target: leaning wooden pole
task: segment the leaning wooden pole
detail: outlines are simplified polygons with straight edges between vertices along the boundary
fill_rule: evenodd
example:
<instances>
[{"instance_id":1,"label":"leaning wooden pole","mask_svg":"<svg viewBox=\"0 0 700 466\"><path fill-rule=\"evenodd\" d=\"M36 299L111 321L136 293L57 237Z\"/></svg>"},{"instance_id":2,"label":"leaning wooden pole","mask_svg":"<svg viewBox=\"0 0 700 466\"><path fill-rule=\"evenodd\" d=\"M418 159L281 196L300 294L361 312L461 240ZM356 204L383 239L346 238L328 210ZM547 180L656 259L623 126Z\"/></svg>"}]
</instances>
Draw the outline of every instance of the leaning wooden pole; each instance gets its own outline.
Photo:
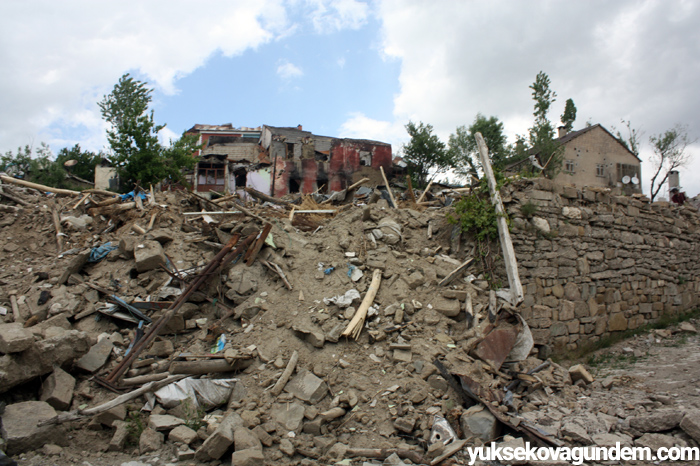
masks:
<instances>
[{"instance_id":1,"label":"leaning wooden pole","mask_svg":"<svg viewBox=\"0 0 700 466\"><path fill-rule=\"evenodd\" d=\"M0 175L0 179L4 182L11 183L35 189L45 192L52 192L56 194L59 194L75 196L80 196L81 192L64 189L55 188L14 178L4 175Z\"/></svg>"},{"instance_id":2,"label":"leaning wooden pole","mask_svg":"<svg viewBox=\"0 0 700 466\"><path fill-rule=\"evenodd\" d=\"M357 339L361 332L368 310L372 304L377 293L381 283L382 273L381 269L375 269L371 283L363 300L360 306L353 317L347 328L343 331L342 336L352 336L352 338Z\"/></svg>"},{"instance_id":3,"label":"leaning wooden pole","mask_svg":"<svg viewBox=\"0 0 700 466\"><path fill-rule=\"evenodd\" d=\"M488 149L481 133L477 132L475 136L479 151L482 167L487 180L491 196L491 200L494 205L497 215L497 226L509 284L510 290L507 296L500 295L508 300L512 305L516 305L523 300L523 289L519 277L516 258L507 223L505 211L503 205L493 172L488 153Z\"/></svg>"}]
</instances>

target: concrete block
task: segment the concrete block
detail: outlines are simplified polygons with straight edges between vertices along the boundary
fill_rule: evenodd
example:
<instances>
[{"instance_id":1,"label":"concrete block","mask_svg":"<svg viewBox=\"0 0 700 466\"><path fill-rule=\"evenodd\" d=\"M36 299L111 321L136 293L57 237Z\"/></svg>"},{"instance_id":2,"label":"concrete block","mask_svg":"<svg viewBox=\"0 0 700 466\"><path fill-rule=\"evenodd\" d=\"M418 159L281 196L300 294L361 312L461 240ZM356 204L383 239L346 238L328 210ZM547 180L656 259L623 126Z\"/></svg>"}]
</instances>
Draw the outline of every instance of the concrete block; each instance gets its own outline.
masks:
<instances>
[{"instance_id":1,"label":"concrete block","mask_svg":"<svg viewBox=\"0 0 700 466\"><path fill-rule=\"evenodd\" d=\"M107 361L112 351L114 344L107 338L103 338L90 348L88 352L75 363L77 367L88 372L94 373L102 367Z\"/></svg>"},{"instance_id":2,"label":"concrete block","mask_svg":"<svg viewBox=\"0 0 700 466\"><path fill-rule=\"evenodd\" d=\"M246 450L251 449L262 450L262 444L258 438L251 430L246 427L240 426L242 427L237 427L234 431L234 443L235 451Z\"/></svg>"},{"instance_id":3,"label":"concrete block","mask_svg":"<svg viewBox=\"0 0 700 466\"><path fill-rule=\"evenodd\" d=\"M127 438L129 434L128 428L128 424L123 421L115 421L113 425L116 428L112 438L108 446L108 451L122 451L126 443Z\"/></svg>"},{"instance_id":4,"label":"concrete block","mask_svg":"<svg viewBox=\"0 0 700 466\"><path fill-rule=\"evenodd\" d=\"M170 431L168 435L168 440L188 445L192 443L197 437L197 433L190 428L184 425L179 425Z\"/></svg>"},{"instance_id":5,"label":"concrete block","mask_svg":"<svg viewBox=\"0 0 700 466\"><path fill-rule=\"evenodd\" d=\"M265 458L261 450L251 449L233 452L231 459L231 466L257 466L265 464Z\"/></svg>"},{"instance_id":6,"label":"concrete block","mask_svg":"<svg viewBox=\"0 0 700 466\"><path fill-rule=\"evenodd\" d=\"M147 428L143 430L139 439L139 448L140 454L144 454L148 452L158 451L162 448L164 440L164 435L150 428Z\"/></svg>"},{"instance_id":7,"label":"concrete block","mask_svg":"<svg viewBox=\"0 0 700 466\"><path fill-rule=\"evenodd\" d=\"M76 382L75 378L58 367L57 367L51 375L46 379L42 385L40 395L40 400L49 403L55 410L67 411L70 407Z\"/></svg>"},{"instance_id":8,"label":"concrete block","mask_svg":"<svg viewBox=\"0 0 700 466\"><path fill-rule=\"evenodd\" d=\"M109 427L113 427L116 422L123 421L126 419L126 405L120 405L111 409L99 414L94 417L95 422Z\"/></svg>"},{"instance_id":9,"label":"concrete block","mask_svg":"<svg viewBox=\"0 0 700 466\"><path fill-rule=\"evenodd\" d=\"M433 304L434 309L438 312L448 317L454 317L458 316L461 311L461 302L457 300L451 300L438 297Z\"/></svg>"},{"instance_id":10,"label":"concrete block","mask_svg":"<svg viewBox=\"0 0 700 466\"><path fill-rule=\"evenodd\" d=\"M324 398L327 392L327 387L324 381L316 376L308 370L304 370L291 379L284 389L301 400L308 402L312 404L316 404Z\"/></svg>"},{"instance_id":11,"label":"concrete block","mask_svg":"<svg viewBox=\"0 0 700 466\"><path fill-rule=\"evenodd\" d=\"M37 423L56 417L56 411L48 403L41 401L28 401L9 405L2 416L2 436L5 441L5 450L7 455L12 456L25 452L39 449L45 444L67 445L67 439L65 429L62 425L46 425L38 428Z\"/></svg>"},{"instance_id":12,"label":"concrete block","mask_svg":"<svg viewBox=\"0 0 700 466\"><path fill-rule=\"evenodd\" d=\"M499 423L493 415L481 405L468 408L460 417L460 425L466 437L472 436L477 437L485 442L489 442L498 437L500 429Z\"/></svg>"},{"instance_id":13,"label":"concrete block","mask_svg":"<svg viewBox=\"0 0 700 466\"><path fill-rule=\"evenodd\" d=\"M166 265L166 258L161 244L156 241L143 241L135 246L134 253L136 268L139 273L158 268L162 265Z\"/></svg>"},{"instance_id":14,"label":"concrete block","mask_svg":"<svg viewBox=\"0 0 700 466\"><path fill-rule=\"evenodd\" d=\"M289 404L284 404L276 405L272 408L271 415L272 420L283 428L289 431L297 431L301 426L305 410L303 405L298 403L291 403Z\"/></svg>"},{"instance_id":15,"label":"concrete block","mask_svg":"<svg viewBox=\"0 0 700 466\"><path fill-rule=\"evenodd\" d=\"M149 417L148 427L153 429L157 431L169 431L175 428L175 427L183 425L185 422L184 420L174 416L170 415L160 415L154 414Z\"/></svg>"},{"instance_id":16,"label":"concrete block","mask_svg":"<svg viewBox=\"0 0 700 466\"><path fill-rule=\"evenodd\" d=\"M24 351L29 348L34 344L34 336L30 330L24 328L22 323L10 323L0 325L0 352L7 354L12 353L16 353Z\"/></svg>"},{"instance_id":17,"label":"concrete block","mask_svg":"<svg viewBox=\"0 0 700 466\"><path fill-rule=\"evenodd\" d=\"M199 461L207 461L216 460L222 457L231 446L234 440L234 429L243 425L243 421L238 414L232 412L227 415L212 434L207 438L199 449L195 453L195 458Z\"/></svg>"}]
</instances>

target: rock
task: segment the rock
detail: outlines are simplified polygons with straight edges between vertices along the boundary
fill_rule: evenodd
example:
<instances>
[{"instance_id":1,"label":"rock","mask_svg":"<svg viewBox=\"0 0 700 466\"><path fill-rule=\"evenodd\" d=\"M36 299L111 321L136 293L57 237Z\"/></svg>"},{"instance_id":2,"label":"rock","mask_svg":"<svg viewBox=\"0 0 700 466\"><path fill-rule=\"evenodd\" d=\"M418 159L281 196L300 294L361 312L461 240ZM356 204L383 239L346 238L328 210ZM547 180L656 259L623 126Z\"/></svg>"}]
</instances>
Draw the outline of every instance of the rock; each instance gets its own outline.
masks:
<instances>
[{"instance_id":1,"label":"rock","mask_svg":"<svg viewBox=\"0 0 700 466\"><path fill-rule=\"evenodd\" d=\"M71 275L78 273L87 262L91 253L91 249L87 248L74 256L70 261L59 278L57 284L62 285L66 283Z\"/></svg>"},{"instance_id":2,"label":"rock","mask_svg":"<svg viewBox=\"0 0 700 466\"><path fill-rule=\"evenodd\" d=\"M235 451L246 450L251 449L262 450L262 445L260 441L256 435L249 429L245 427L237 427L234 431L234 445Z\"/></svg>"},{"instance_id":3,"label":"rock","mask_svg":"<svg viewBox=\"0 0 700 466\"><path fill-rule=\"evenodd\" d=\"M339 461L344 459L346 453L348 448L348 446L342 443L336 442L324 455L332 461Z\"/></svg>"},{"instance_id":4,"label":"rock","mask_svg":"<svg viewBox=\"0 0 700 466\"><path fill-rule=\"evenodd\" d=\"M304 417L304 406L298 403L291 403L289 404L285 404L275 405L272 409L271 416L272 420L286 430L295 432L300 429L302 421Z\"/></svg>"},{"instance_id":5,"label":"rock","mask_svg":"<svg viewBox=\"0 0 700 466\"><path fill-rule=\"evenodd\" d=\"M244 425L241 418L236 412L231 412L224 418L214 432L207 438L199 449L195 453L195 458L199 461L209 461L219 459L230 447L234 442L233 433L235 428Z\"/></svg>"},{"instance_id":6,"label":"rock","mask_svg":"<svg viewBox=\"0 0 700 466\"><path fill-rule=\"evenodd\" d=\"M126 406L122 404L99 414L94 417L95 421L103 425L111 427L115 425L115 422L120 421L124 421L126 418Z\"/></svg>"},{"instance_id":7,"label":"rock","mask_svg":"<svg viewBox=\"0 0 700 466\"><path fill-rule=\"evenodd\" d=\"M177 458L179 462L184 461L195 459L195 451L189 448L188 448L184 450L178 450L177 454Z\"/></svg>"},{"instance_id":8,"label":"rock","mask_svg":"<svg viewBox=\"0 0 700 466\"><path fill-rule=\"evenodd\" d=\"M629 423L632 428L641 432L661 432L677 428L684 416L681 411L673 409L666 409L664 410L658 410L642 416L637 416L629 418Z\"/></svg>"},{"instance_id":9,"label":"rock","mask_svg":"<svg viewBox=\"0 0 700 466\"><path fill-rule=\"evenodd\" d=\"M139 450L140 454L144 454L148 452L154 451L158 451L162 448L164 440L164 435L150 428L145 428L142 432L139 439Z\"/></svg>"},{"instance_id":10,"label":"rock","mask_svg":"<svg viewBox=\"0 0 700 466\"><path fill-rule=\"evenodd\" d=\"M315 405L324 398L328 390L325 382L307 370L303 370L290 380L285 387L285 390L303 401L305 401Z\"/></svg>"},{"instance_id":11,"label":"rock","mask_svg":"<svg viewBox=\"0 0 700 466\"><path fill-rule=\"evenodd\" d=\"M484 442L490 442L499 436L500 432L500 424L490 412L481 405L477 405L469 408L460 416L460 425L466 438L473 436L479 438Z\"/></svg>"},{"instance_id":12,"label":"rock","mask_svg":"<svg viewBox=\"0 0 700 466\"><path fill-rule=\"evenodd\" d=\"M682 430L696 441L700 443L700 410L695 409L687 411L680 423L680 426Z\"/></svg>"},{"instance_id":13,"label":"rock","mask_svg":"<svg viewBox=\"0 0 700 466\"><path fill-rule=\"evenodd\" d=\"M116 429L114 434L108 446L108 451L120 451L123 449L129 434L128 424L123 421L115 421L113 425Z\"/></svg>"},{"instance_id":14,"label":"rock","mask_svg":"<svg viewBox=\"0 0 700 466\"><path fill-rule=\"evenodd\" d=\"M42 453L46 456L56 456L60 455L63 451L63 448L60 446L52 444L47 444L42 447Z\"/></svg>"},{"instance_id":15,"label":"rock","mask_svg":"<svg viewBox=\"0 0 700 466\"><path fill-rule=\"evenodd\" d=\"M596 434L592 436L592 440L594 444L600 447L615 447L618 442L621 446L626 447L632 446L632 437L624 434L616 434L602 433L600 434Z\"/></svg>"},{"instance_id":16,"label":"rock","mask_svg":"<svg viewBox=\"0 0 700 466\"><path fill-rule=\"evenodd\" d=\"M322 348L324 344L325 340L325 336L323 332L317 328L313 326L300 326L294 325L292 329L297 335L300 338L308 342L313 346L317 348Z\"/></svg>"},{"instance_id":17,"label":"rock","mask_svg":"<svg viewBox=\"0 0 700 466\"><path fill-rule=\"evenodd\" d=\"M393 351L393 356L392 358L394 362L405 362L410 363L412 360L412 351L408 350L397 349Z\"/></svg>"},{"instance_id":18,"label":"rock","mask_svg":"<svg viewBox=\"0 0 700 466\"><path fill-rule=\"evenodd\" d=\"M647 447L651 449L653 453L657 452L659 448L670 448L676 446L686 447L686 443L681 439L668 435L653 433L645 433L644 435L634 440L634 446L639 447Z\"/></svg>"},{"instance_id":19,"label":"rock","mask_svg":"<svg viewBox=\"0 0 700 466\"><path fill-rule=\"evenodd\" d=\"M571 438L574 442L580 443L584 445L590 445L593 443L591 439L588 434L587 430L582 426L577 423L573 422L566 422L560 430L560 435L567 436Z\"/></svg>"},{"instance_id":20,"label":"rock","mask_svg":"<svg viewBox=\"0 0 700 466\"><path fill-rule=\"evenodd\" d=\"M111 353L114 345L113 345L112 341L107 338L103 338L90 348L89 352L79 359L76 363L76 367L88 372L93 373L100 369L105 364Z\"/></svg>"},{"instance_id":21,"label":"rock","mask_svg":"<svg viewBox=\"0 0 700 466\"><path fill-rule=\"evenodd\" d=\"M408 276L406 280L410 289L414 289L420 286L425 283L426 280L422 273L418 272L420 271L416 271L414 272Z\"/></svg>"},{"instance_id":22,"label":"rock","mask_svg":"<svg viewBox=\"0 0 700 466\"><path fill-rule=\"evenodd\" d=\"M697 329L689 322L682 322L679 327L680 331L684 332L693 333L697 333Z\"/></svg>"},{"instance_id":23,"label":"rock","mask_svg":"<svg viewBox=\"0 0 700 466\"><path fill-rule=\"evenodd\" d=\"M296 450L295 449L292 443L289 439L285 438L281 440L280 439L279 447L280 451L291 458L294 455Z\"/></svg>"},{"instance_id":24,"label":"rock","mask_svg":"<svg viewBox=\"0 0 700 466\"><path fill-rule=\"evenodd\" d=\"M70 407L76 382L72 376L61 369L58 366L51 375L45 379L42 385L40 395L40 400L49 403L55 410L67 411Z\"/></svg>"},{"instance_id":25,"label":"rock","mask_svg":"<svg viewBox=\"0 0 700 466\"><path fill-rule=\"evenodd\" d=\"M571 379L574 383L579 380L583 380L587 384L593 383L594 379L588 370L581 364L577 364L569 368L569 372Z\"/></svg>"},{"instance_id":26,"label":"rock","mask_svg":"<svg viewBox=\"0 0 700 466\"><path fill-rule=\"evenodd\" d=\"M448 317L454 317L458 316L461 311L461 305L460 301L451 299L447 299L440 297L435 300L433 304L434 309L438 312Z\"/></svg>"},{"instance_id":27,"label":"rock","mask_svg":"<svg viewBox=\"0 0 700 466\"><path fill-rule=\"evenodd\" d=\"M253 449L250 449L233 452L231 459L231 466L259 466L265 464L265 458L262 451Z\"/></svg>"},{"instance_id":28,"label":"rock","mask_svg":"<svg viewBox=\"0 0 700 466\"><path fill-rule=\"evenodd\" d=\"M2 416L2 436L5 441L5 451L10 457L27 451L39 449L45 444L50 443L58 445L67 445L65 428L60 425L46 425L38 428L37 423L56 417L56 411L48 403L41 401L27 401L8 405Z\"/></svg>"},{"instance_id":29,"label":"rock","mask_svg":"<svg viewBox=\"0 0 700 466\"><path fill-rule=\"evenodd\" d=\"M520 451L525 448L525 441L521 438L513 438L509 436L505 436L504 441L497 444L497 447L502 448L510 448L512 452L517 450L515 449L521 449ZM528 464L528 462L521 460L514 459L507 462L507 464L512 465L519 465Z\"/></svg>"},{"instance_id":30,"label":"rock","mask_svg":"<svg viewBox=\"0 0 700 466\"><path fill-rule=\"evenodd\" d=\"M261 426L257 426L252 429L253 434L257 437L264 446L268 447L273 446L274 440Z\"/></svg>"},{"instance_id":31,"label":"rock","mask_svg":"<svg viewBox=\"0 0 700 466\"><path fill-rule=\"evenodd\" d=\"M161 244L156 241L143 241L135 246L134 251L134 258L137 272L141 273L149 270L158 269L161 265L165 266L167 261Z\"/></svg>"},{"instance_id":32,"label":"rock","mask_svg":"<svg viewBox=\"0 0 700 466\"><path fill-rule=\"evenodd\" d=\"M22 323L9 323L0 325L0 352L7 354L12 353L16 353L24 351L31 347L34 343L34 335L29 329L25 329Z\"/></svg>"},{"instance_id":33,"label":"rock","mask_svg":"<svg viewBox=\"0 0 700 466\"><path fill-rule=\"evenodd\" d=\"M147 356L163 357L167 357L171 356L174 351L174 347L172 341L168 339L162 339L164 340L155 341L150 347L146 353Z\"/></svg>"},{"instance_id":34,"label":"rock","mask_svg":"<svg viewBox=\"0 0 700 466\"><path fill-rule=\"evenodd\" d=\"M120 239L118 247L119 247L119 252L129 259L134 258L134 252L137 242L137 238L133 236L125 236Z\"/></svg>"},{"instance_id":35,"label":"rock","mask_svg":"<svg viewBox=\"0 0 700 466\"><path fill-rule=\"evenodd\" d=\"M188 445L192 443L197 437L197 433L190 428L184 425L179 425L170 431L168 435L168 440Z\"/></svg>"},{"instance_id":36,"label":"rock","mask_svg":"<svg viewBox=\"0 0 700 466\"><path fill-rule=\"evenodd\" d=\"M164 415L152 414L149 418L148 427L157 431L168 431L174 429L175 427L183 425L185 422L184 420L174 416L170 415Z\"/></svg>"},{"instance_id":37,"label":"rock","mask_svg":"<svg viewBox=\"0 0 700 466\"><path fill-rule=\"evenodd\" d=\"M395 428L399 431L403 432L407 434L411 434L415 426L415 422L416 422L414 418L403 417L399 417L393 423Z\"/></svg>"}]
</instances>

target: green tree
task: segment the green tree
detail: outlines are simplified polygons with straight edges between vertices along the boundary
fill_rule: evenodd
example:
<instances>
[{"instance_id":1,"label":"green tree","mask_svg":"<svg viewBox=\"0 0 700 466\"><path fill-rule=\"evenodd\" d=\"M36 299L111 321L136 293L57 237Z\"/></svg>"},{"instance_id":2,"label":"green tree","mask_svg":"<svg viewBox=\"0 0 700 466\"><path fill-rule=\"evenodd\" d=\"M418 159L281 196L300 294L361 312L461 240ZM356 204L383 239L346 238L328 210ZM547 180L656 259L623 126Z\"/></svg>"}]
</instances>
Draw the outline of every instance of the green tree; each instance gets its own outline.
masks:
<instances>
[{"instance_id":1,"label":"green tree","mask_svg":"<svg viewBox=\"0 0 700 466\"><path fill-rule=\"evenodd\" d=\"M531 151L540 156L540 159L545 168L544 174L552 179L561 169L563 152L559 143L554 140L555 132L554 127L547 116L552 103L556 101L556 93L550 89L550 79L544 72L540 71L537 75L534 83L528 88L532 89L532 97L535 102L533 114L535 118L533 127L529 131L529 135Z\"/></svg>"},{"instance_id":2,"label":"green tree","mask_svg":"<svg viewBox=\"0 0 700 466\"><path fill-rule=\"evenodd\" d=\"M650 159L652 166L653 174L650 188L651 202L654 202L654 200L667 180L671 171L675 170L687 164L691 158L691 154L687 150L688 146L696 142L698 140L691 140L687 133L687 127L680 125L676 125L675 127L660 134L651 136L649 140L653 153Z\"/></svg>"},{"instance_id":3,"label":"green tree","mask_svg":"<svg viewBox=\"0 0 700 466\"><path fill-rule=\"evenodd\" d=\"M106 133L112 153L108 158L116 168L120 178L127 187L138 182L143 186L157 183L164 179L183 180L182 169L195 167L196 159L190 155L197 149L196 136L184 136L167 147L162 146L158 140L158 134L166 125L156 125L153 111L148 110L152 97L152 91L146 84L125 74L120 79L110 94L106 95L99 104L103 119L112 126Z\"/></svg>"},{"instance_id":4,"label":"green tree","mask_svg":"<svg viewBox=\"0 0 700 466\"><path fill-rule=\"evenodd\" d=\"M468 129L464 126L458 127L455 133L450 135L448 143L448 152L455 165L456 173L467 178L472 177L477 180L479 179L479 160L478 149L475 138L477 132L481 133L487 145L492 164L495 170L502 169L511 152L507 144L507 139L504 133L504 127L497 117L493 116L487 118L478 113L474 121Z\"/></svg>"},{"instance_id":5,"label":"green tree","mask_svg":"<svg viewBox=\"0 0 700 466\"><path fill-rule=\"evenodd\" d=\"M577 110L572 99L567 99L565 106L564 112L561 116L561 121L563 125L567 132L572 130L574 122L576 118Z\"/></svg>"},{"instance_id":6,"label":"green tree","mask_svg":"<svg viewBox=\"0 0 700 466\"><path fill-rule=\"evenodd\" d=\"M437 135L432 134L433 130L432 125L420 122L416 124L410 121L405 127L411 139L409 143L403 146L403 157L408 167L409 172L418 186L425 186L429 175L432 170L433 176L444 172L453 167L453 161L450 155L446 149L445 143L440 140Z\"/></svg>"}]
</instances>

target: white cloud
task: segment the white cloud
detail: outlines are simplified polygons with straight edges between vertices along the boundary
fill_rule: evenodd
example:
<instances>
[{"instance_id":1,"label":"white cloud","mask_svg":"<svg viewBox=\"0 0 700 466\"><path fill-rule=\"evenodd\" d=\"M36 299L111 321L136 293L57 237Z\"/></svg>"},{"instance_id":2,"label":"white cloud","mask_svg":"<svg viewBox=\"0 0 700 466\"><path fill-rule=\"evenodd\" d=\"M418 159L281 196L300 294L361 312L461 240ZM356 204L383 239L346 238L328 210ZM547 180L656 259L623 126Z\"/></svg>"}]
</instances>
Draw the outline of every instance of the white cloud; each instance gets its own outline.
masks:
<instances>
[{"instance_id":1,"label":"white cloud","mask_svg":"<svg viewBox=\"0 0 700 466\"><path fill-rule=\"evenodd\" d=\"M277 73L280 77L284 79L288 79L297 78L303 76L303 71L297 66L293 64L286 61L284 61L278 65L277 69Z\"/></svg>"},{"instance_id":2,"label":"white cloud","mask_svg":"<svg viewBox=\"0 0 700 466\"><path fill-rule=\"evenodd\" d=\"M422 121L433 125L443 141L460 125L469 125L477 113L500 117L512 142L515 133L524 134L532 122L532 105L530 85L540 70L548 74L558 97L549 116L556 125L567 98L572 98L579 110L575 128L582 128L587 120L609 127L624 118L651 134L662 132L679 122L689 124L691 136L698 136L700 97L700 4L681 0L555 2L546 0L519 2L502 0L463 2L432 2L396 0L383 0L378 4L377 13L382 23L381 52L387 57L400 60L400 89L394 99L394 117L397 122ZM691 175L700 171L700 156L698 152L695 165L698 170L681 172L681 182L692 196L700 190L700 178ZM651 170L643 152L643 176L647 177Z\"/></svg>"},{"instance_id":3,"label":"white cloud","mask_svg":"<svg viewBox=\"0 0 700 466\"><path fill-rule=\"evenodd\" d=\"M1 2L0 7L0 58L6 71L0 74L2 97L0 112L0 150L4 151L39 139L56 144L80 142L85 148L98 149L104 145L103 128L95 102L108 92L124 72L136 70L151 84L169 94L177 92L176 80L202 66L213 53L219 51L226 56L232 56L270 41L284 33L289 27L281 0L243 1L213 1L202 7L183 1L142 1L99 2L76 0L60 2L44 0L29 2ZM79 141L68 141L58 129L59 126L79 126L84 134Z\"/></svg>"},{"instance_id":4,"label":"white cloud","mask_svg":"<svg viewBox=\"0 0 700 466\"><path fill-rule=\"evenodd\" d=\"M312 10L308 14L317 32L324 33L336 32L345 29L357 29L365 24L369 13L369 7L367 3L354 0L307 0L306 3Z\"/></svg>"},{"instance_id":5,"label":"white cloud","mask_svg":"<svg viewBox=\"0 0 700 466\"><path fill-rule=\"evenodd\" d=\"M338 59L337 58L336 62L339 67L339 68L344 69L346 63L346 59L343 57L342 57Z\"/></svg>"},{"instance_id":6,"label":"white cloud","mask_svg":"<svg viewBox=\"0 0 700 466\"><path fill-rule=\"evenodd\" d=\"M392 144L392 150L395 154L399 153L402 144L405 140L406 131L403 124L397 121L392 122L377 120L368 117L362 113L358 112L353 114L341 125L339 136L342 137L375 140Z\"/></svg>"}]
</instances>

